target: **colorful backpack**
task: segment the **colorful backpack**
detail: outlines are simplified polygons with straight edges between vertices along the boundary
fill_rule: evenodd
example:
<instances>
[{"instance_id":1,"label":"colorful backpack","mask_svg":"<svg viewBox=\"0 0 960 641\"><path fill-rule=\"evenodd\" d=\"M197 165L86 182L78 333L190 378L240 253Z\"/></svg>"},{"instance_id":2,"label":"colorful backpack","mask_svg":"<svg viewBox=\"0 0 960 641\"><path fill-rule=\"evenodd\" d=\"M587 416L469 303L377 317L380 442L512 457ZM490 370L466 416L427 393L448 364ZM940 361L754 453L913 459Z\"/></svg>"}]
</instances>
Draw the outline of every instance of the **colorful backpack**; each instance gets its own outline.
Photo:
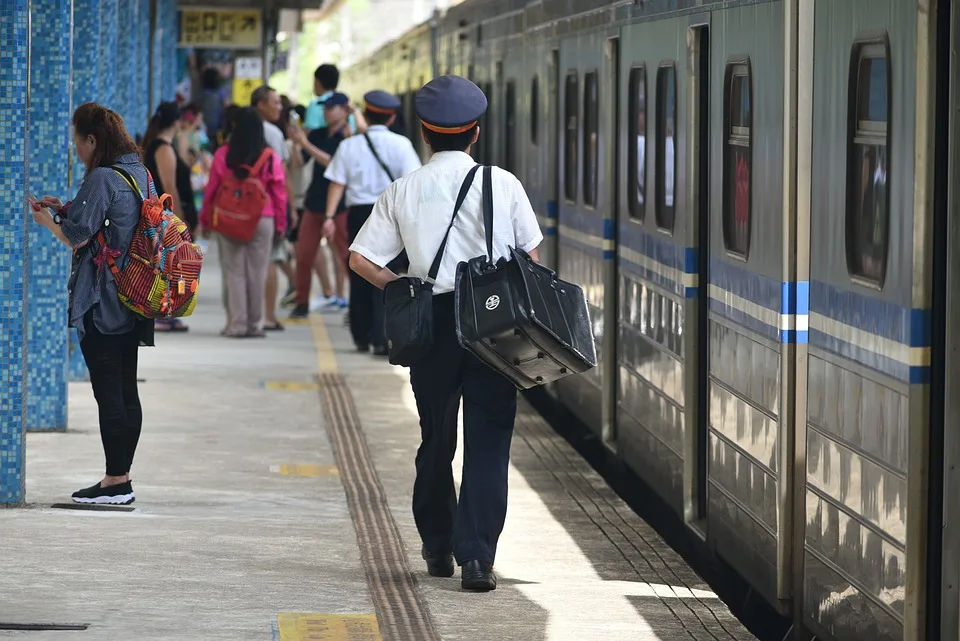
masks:
<instances>
[{"instance_id":1,"label":"colorful backpack","mask_svg":"<svg viewBox=\"0 0 960 641\"><path fill-rule=\"evenodd\" d=\"M192 240L187 226L172 211L172 197L167 194L157 197L153 180L148 171L148 196L144 197L133 177L119 167L110 167L124 178L141 200L141 214L123 265L119 267L114 260L121 252L109 249L102 231L98 234L100 251L115 280L120 300L131 310L148 319L168 319L190 316L196 307L203 251ZM104 259L97 256L101 265Z\"/></svg>"},{"instance_id":2,"label":"colorful backpack","mask_svg":"<svg viewBox=\"0 0 960 641\"><path fill-rule=\"evenodd\" d=\"M265 163L272 160L272 150L268 147L262 153L252 168L248 166L242 166L249 171L247 177L242 180L232 172L225 176L213 199L212 230L236 242L247 243L252 241L263 213L270 200L265 188L260 178Z\"/></svg>"}]
</instances>

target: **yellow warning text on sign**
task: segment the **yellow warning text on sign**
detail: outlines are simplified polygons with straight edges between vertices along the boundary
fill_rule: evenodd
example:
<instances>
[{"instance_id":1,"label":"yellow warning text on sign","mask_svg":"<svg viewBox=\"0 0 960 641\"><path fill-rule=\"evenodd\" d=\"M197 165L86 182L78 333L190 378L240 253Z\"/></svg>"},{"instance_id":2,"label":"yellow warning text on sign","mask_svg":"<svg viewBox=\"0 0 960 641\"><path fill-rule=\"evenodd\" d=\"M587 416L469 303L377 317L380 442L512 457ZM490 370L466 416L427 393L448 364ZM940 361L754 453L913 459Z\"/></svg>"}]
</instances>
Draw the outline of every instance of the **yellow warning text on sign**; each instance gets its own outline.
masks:
<instances>
[{"instance_id":1,"label":"yellow warning text on sign","mask_svg":"<svg viewBox=\"0 0 960 641\"><path fill-rule=\"evenodd\" d=\"M233 103L239 106L246 107L250 106L253 92L264 82L259 79L234 79L233 84Z\"/></svg>"},{"instance_id":2,"label":"yellow warning text on sign","mask_svg":"<svg viewBox=\"0 0 960 641\"><path fill-rule=\"evenodd\" d=\"M354 615L322 614L316 613L279 613L278 618L280 641L382 641L375 614Z\"/></svg>"},{"instance_id":3,"label":"yellow warning text on sign","mask_svg":"<svg viewBox=\"0 0 960 641\"><path fill-rule=\"evenodd\" d=\"M262 16L260 10L242 9L193 8L180 10L180 33L179 46L186 47L230 49L259 49L262 44Z\"/></svg>"},{"instance_id":4,"label":"yellow warning text on sign","mask_svg":"<svg viewBox=\"0 0 960 641\"><path fill-rule=\"evenodd\" d=\"M313 478L330 477L339 476L338 468L334 465L296 464L281 464L271 469L281 475Z\"/></svg>"}]
</instances>

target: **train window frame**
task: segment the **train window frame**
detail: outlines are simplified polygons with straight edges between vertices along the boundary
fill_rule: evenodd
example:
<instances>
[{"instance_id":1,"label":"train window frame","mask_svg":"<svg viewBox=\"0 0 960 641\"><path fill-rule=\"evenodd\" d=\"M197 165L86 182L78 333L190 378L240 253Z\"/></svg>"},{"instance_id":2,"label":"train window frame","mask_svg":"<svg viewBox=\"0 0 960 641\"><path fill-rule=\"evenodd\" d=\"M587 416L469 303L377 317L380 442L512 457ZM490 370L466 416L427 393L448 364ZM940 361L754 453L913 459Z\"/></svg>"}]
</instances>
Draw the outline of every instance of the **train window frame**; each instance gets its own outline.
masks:
<instances>
[{"instance_id":1,"label":"train window frame","mask_svg":"<svg viewBox=\"0 0 960 641\"><path fill-rule=\"evenodd\" d=\"M530 94L531 98L529 115L530 137L530 144L536 148L539 144L539 74L534 74L531 80Z\"/></svg>"},{"instance_id":2,"label":"train window frame","mask_svg":"<svg viewBox=\"0 0 960 641\"><path fill-rule=\"evenodd\" d=\"M678 151L676 141L678 125L678 84L677 61L661 61L657 68L656 81L655 144L655 199L654 214L656 226L659 231L672 236L676 228ZM666 109L665 91L668 73L672 75L673 83L673 111L672 116L674 131L672 202L669 221L665 225L666 209L666 143L667 139L664 113Z\"/></svg>"},{"instance_id":3,"label":"train window frame","mask_svg":"<svg viewBox=\"0 0 960 641\"><path fill-rule=\"evenodd\" d=\"M628 212L630 220L641 223L646 219L647 204L649 200L644 192L643 203L640 202L639 194L640 190L639 172L642 162L643 176L643 187L646 191L647 181L647 154L649 144L647 110L647 72L646 65L642 63L633 65L630 70L628 80L628 152ZM643 158L641 162L639 145L634 142L643 134ZM644 123L642 133L637 120L642 108L644 116ZM641 108L640 104L640 95L638 90L642 90L643 104Z\"/></svg>"},{"instance_id":4,"label":"train window frame","mask_svg":"<svg viewBox=\"0 0 960 641\"><path fill-rule=\"evenodd\" d=\"M890 222L891 218L889 180L892 138L891 123L893 92L890 47L886 33L875 37L858 39L851 48L850 67L848 80L846 162L846 194L844 232L845 255L848 273L853 283L879 291L883 289L889 260ZM857 160L866 161L865 152L867 148L882 149L886 164L883 174L883 200L880 214L874 214L872 225L874 236L880 231L880 243L874 241L870 259L876 263L874 274L865 272L868 250L859 244L858 239L862 237L865 227L858 222L863 216L863 200L858 200L856 186L860 183L862 163ZM872 99L869 94L871 79L869 75L872 70L869 65L869 60L882 60L885 67L882 75L885 94L882 106L884 120L869 119ZM874 178L881 169L879 165L873 172ZM877 217L883 217L878 226Z\"/></svg>"},{"instance_id":5,"label":"train window frame","mask_svg":"<svg viewBox=\"0 0 960 641\"><path fill-rule=\"evenodd\" d=\"M725 71L723 105L723 123L722 214L721 219L723 244L726 254L730 257L744 262L748 262L752 235L753 177L753 88L752 67L749 57L738 57L729 59ZM728 179L731 174L732 156L736 147L746 147L747 195L746 229L743 247L737 245L737 241L730 227L730 219L736 215L735 207L731 207L730 201L737 186L735 181L739 179L740 164L734 169L736 179L733 183ZM746 85L747 99L747 125L733 126L733 116L734 86L738 78L743 78Z\"/></svg>"},{"instance_id":6,"label":"train window frame","mask_svg":"<svg viewBox=\"0 0 960 641\"><path fill-rule=\"evenodd\" d=\"M600 81L598 69L593 69L584 73L583 77L581 142L583 158L581 170L582 188L582 199L584 206L593 209L597 207L599 200L598 186L600 154L599 136L600 130ZM592 80L594 93L591 113L591 97L589 93L589 87ZM591 144L589 138L591 133L596 137L595 144ZM593 157L591 166L591 149Z\"/></svg>"},{"instance_id":7,"label":"train window frame","mask_svg":"<svg viewBox=\"0 0 960 641\"><path fill-rule=\"evenodd\" d=\"M504 88L504 100L505 104L504 117L505 130L501 139L504 145L504 152L503 157L505 169L510 172L516 174L518 169L517 165L518 155L516 130L517 126L517 96L515 79L507 79Z\"/></svg>"},{"instance_id":8,"label":"train window frame","mask_svg":"<svg viewBox=\"0 0 960 641\"><path fill-rule=\"evenodd\" d=\"M578 167L579 163L580 97L580 85L579 72L575 69L571 69L564 77L564 121L563 188L565 202L573 204L577 202L579 176ZM573 164L571 164L570 151L572 147ZM571 115L571 106L574 113Z\"/></svg>"}]
</instances>

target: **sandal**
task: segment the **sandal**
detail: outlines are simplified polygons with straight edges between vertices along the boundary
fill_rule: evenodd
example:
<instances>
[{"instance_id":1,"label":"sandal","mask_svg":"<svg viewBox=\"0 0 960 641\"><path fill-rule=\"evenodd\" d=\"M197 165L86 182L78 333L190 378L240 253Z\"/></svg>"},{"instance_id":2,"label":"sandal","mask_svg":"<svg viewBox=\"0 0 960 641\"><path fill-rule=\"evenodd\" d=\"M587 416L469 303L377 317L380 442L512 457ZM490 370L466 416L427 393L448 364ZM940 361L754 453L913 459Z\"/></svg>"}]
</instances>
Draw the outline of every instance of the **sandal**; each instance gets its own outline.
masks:
<instances>
[{"instance_id":1,"label":"sandal","mask_svg":"<svg viewBox=\"0 0 960 641\"><path fill-rule=\"evenodd\" d=\"M174 332L181 333L189 331L189 327L178 319L173 319L168 321L164 320L159 320L155 321L155 331L162 332Z\"/></svg>"},{"instance_id":2,"label":"sandal","mask_svg":"<svg viewBox=\"0 0 960 641\"><path fill-rule=\"evenodd\" d=\"M265 331L282 331L286 328L278 321L274 322L276 323L270 324L264 324L263 329Z\"/></svg>"}]
</instances>

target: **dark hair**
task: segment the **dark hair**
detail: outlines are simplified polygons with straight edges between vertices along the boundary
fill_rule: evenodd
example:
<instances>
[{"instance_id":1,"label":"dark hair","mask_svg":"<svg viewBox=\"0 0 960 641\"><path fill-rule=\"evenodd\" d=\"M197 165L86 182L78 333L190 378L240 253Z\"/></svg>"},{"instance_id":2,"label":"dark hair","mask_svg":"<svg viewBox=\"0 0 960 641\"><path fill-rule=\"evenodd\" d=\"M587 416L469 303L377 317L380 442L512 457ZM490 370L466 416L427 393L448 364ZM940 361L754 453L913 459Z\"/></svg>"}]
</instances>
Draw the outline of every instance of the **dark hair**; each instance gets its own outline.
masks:
<instances>
[{"instance_id":1,"label":"dark hair","mask_svg":"<svg viewBox=\"0 0 960 641\"><path fill-rule=\"evenodd\" d=\"M264 134L264 124L259 114L253 107L247 107L239 110L234 121L234 126L228 142L228 149L226 157L226 164L238 178L243 179L248 176L248 171L244 166L253 166L267 146Z\"/></svg>"},{"instance_id":2,"label":"dark hair","mask_svg":"<svg viewBox=\"0 0 960 641\"><path fill-rule=\"evenodd\" d=\"M388 113L374 112L365 109L364 116L369 125L386 125L389 120L397 114Z\"/></svg>"},{"instance_id":3,"label":"dark hair","mask_svg":"<svg viewBox=\"0 0 960 641\"><path fill-rule=\"evenodd\" d=\"M297 113L301 121L301 122L305 120L306 116L306 107L302 105L295 105L292 110Z\"/></svg>"},{"instance_id":4,"label":"dark hair","mask_svg":"<svg viewBox=\"0 0 960 641\"><path fill-rule=\"evenodd\" d=\"M89 163L89 168L100 167L107 167L114 163L122 156L130 154L139 154L139 149L125 128L122 118L115 112L96 103L91 102L82 105L75 110L72 120L76 135L83 137L92 136L96 142L94 154Z\"/></svg>"},{"instance_id":5,"label":"dark hair","mask_svg":"<svg viewBox=\"0 0 960 641\"><path fill-rule=\"evenodd\" d=\"M275 92L273 88L267 85L261 85L255 89L251 96L251 106L256 107L269 97L270 93Z\"/></svg>"},{"instance_id":6,"label":"dark hair","mask_svg":"<svg viewBox=\"0 0 960 641\"><path fill-rule=\"evenodd\" d=\"M181 108L174 102L163 102L158 107L155 113L149 122L146 132L143 137L141 144L144 151L155 141L161 132L173 126L182 116Z\"/></svg>"},{"instance_id":7,"label":"dark hair","mask_svg":"<svg viewBox=\"0 0 960 641\"><path fill-rule=\"evenodd\" d=\"M209 90L216 90L220 88L222 81L219 71L214 67L207 67L202 73L201 80L202 88Z\"/></svg>"},{"instance_id":8,"label":"dark hair","mask_svg":"<svg viewBox=\"0 0 960 641\"><path fill-rule=\"evenodd\" d=\"M331 64L321 64L315 71L314 77L326 90L336 90L339 83L340 73L337 67Z\"/></svg>"},{"instance_id":9,"label":"dark hair","mask_svg":"<svg viewBox=\"0 0 960 641\"><path fill-rule=\"evenodd\" d=\"M464 132L453 134L444 134L422 127L425 139L433 152L454 151L466 151L473 142L473 138L477 128L476 126Z\"/></svg>"}]
</instances>

